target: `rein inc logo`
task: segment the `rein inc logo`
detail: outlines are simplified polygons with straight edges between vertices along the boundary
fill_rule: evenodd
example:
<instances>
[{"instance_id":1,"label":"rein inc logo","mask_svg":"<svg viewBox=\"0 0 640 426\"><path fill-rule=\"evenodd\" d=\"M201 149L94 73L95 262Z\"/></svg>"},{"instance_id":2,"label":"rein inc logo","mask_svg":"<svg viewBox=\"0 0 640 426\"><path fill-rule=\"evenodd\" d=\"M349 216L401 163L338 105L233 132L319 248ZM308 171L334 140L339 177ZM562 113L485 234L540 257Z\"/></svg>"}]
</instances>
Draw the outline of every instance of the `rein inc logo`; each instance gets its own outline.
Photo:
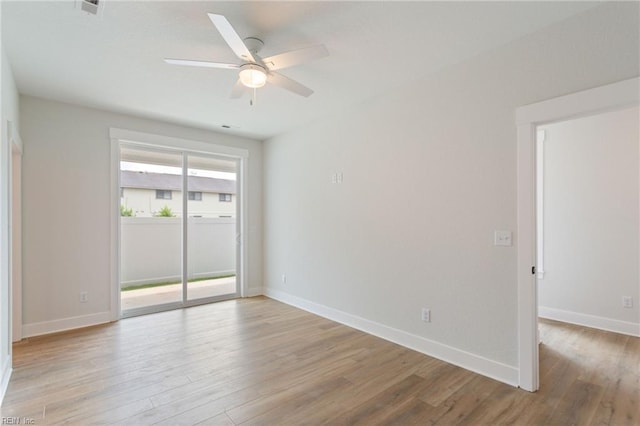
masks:
<instances>
[{"instance_id":1,"label":"rein inc logo","mask_svg":"<svg viewBox=\"0 0 640 426\"><path fill-rule=\"evenodd\" d=\"M26 417L2 417L1 420L1 424L4 425L34 425L36 424L35 419Z\"/></svg>"}]
</instances>

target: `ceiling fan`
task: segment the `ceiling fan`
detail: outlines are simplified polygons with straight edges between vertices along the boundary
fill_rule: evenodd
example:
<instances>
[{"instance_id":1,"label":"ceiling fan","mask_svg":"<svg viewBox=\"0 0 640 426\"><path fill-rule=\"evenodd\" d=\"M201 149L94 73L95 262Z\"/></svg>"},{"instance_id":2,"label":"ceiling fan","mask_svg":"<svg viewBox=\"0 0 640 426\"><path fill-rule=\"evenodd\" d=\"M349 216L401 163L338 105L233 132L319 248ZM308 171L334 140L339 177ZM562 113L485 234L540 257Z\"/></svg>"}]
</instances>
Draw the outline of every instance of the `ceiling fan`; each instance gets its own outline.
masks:
<instances>
[{"instance_id":1,"label":"ceiling fan","mask_svg":"<svg viewBox=\"0 0 640 426\"><path fill-rule=\"evenodd\" d=\"M209 18L220 33L225 41L243 63L239 64L165 58L166 63L178 65L239 70L239 77L231 92L231 98L240 98L247 88L256 89L264 86L267 82L302 96L307 97L314 93L311 89L275 71L324 57L328 56L328 51L324 45L318 45L279 54L262 59L258 54L264 43L259 38L253 37L241 38L223 15L208 13Z\"/></svg>"}]
</instances>

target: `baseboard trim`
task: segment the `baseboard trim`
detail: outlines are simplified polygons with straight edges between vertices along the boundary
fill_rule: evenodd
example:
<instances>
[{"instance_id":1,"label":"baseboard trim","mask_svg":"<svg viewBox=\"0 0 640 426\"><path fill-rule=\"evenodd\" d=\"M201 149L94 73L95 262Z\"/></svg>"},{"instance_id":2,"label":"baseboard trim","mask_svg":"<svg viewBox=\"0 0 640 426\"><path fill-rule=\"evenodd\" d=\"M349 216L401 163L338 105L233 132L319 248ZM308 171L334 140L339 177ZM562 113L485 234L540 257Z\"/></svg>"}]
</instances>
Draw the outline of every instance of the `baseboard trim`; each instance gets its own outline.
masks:
<instances>
[{"instance_id":1,"label":"baseboard trim","mask_svg":"<svg viewBox=\"0 0 640 426\"><path fill-rule=\"evenodd\" d=\"M2 374L0 384L0 405L2 404L4 397L6 393L11 376L12 372L12 358L13 357L9 356L2 367Z\"/></svg>"},{"instance_id":2,"label":"baseboard trim","mask_svg":"<svg viewBox=\"0 0 640 426\"><path fill-rule=\"evenodd\" d=\"M23 338L30 337L64 331L90 326L111 322L112 313L107 311L94 314L66 318L50 321L41 322L23 325Z\"/></svg>"},{"instance_id":3,"label":"baseboard trim","mask_svg":"<svg viewBox=\"0 0 640 426\"><path fill-rule=\"evenodd\" d=\"M479 356L453 347L375 322L283 292L279 290L266 288L264 292L265 296L304 310L381 338L446 362L516 387L518 386L518 369L514 367Z\"/></svg>"},{"instance_id":4,"label":"baseboard trim","mask_svg":"<svg viewBox=\"0 0 640 426\"><path fill-rule=\"evenodd\" d=\"M538 317L579 325L602 330L614 332L631 336L640 337L640 323L634 323L586 314L569 311L546 307L538 307Z\"/></svg>"}]
</instances>

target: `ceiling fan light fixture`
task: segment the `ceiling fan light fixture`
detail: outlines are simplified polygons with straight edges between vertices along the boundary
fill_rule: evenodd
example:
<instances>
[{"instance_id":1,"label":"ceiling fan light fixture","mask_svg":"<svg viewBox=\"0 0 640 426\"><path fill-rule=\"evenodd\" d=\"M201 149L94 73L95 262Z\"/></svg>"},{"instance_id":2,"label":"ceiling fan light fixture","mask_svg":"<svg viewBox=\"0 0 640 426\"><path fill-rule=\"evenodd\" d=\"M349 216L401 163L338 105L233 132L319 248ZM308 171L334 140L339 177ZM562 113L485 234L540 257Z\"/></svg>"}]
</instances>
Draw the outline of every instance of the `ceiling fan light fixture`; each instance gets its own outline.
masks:
<instances>
[{"instance_id":1,"label":"ceiling fan light fixture","mask_svg":"<svg viewBox=\"0 0 640 426\"><path fill-rule=\"evenodd\" d=\"M259 88L264 86L267 80L267 76L264 68L258 65L254 64L246 64L241 66L239 76L240 82L245 86L251 88Z\"/></svg>"}]
</instances>

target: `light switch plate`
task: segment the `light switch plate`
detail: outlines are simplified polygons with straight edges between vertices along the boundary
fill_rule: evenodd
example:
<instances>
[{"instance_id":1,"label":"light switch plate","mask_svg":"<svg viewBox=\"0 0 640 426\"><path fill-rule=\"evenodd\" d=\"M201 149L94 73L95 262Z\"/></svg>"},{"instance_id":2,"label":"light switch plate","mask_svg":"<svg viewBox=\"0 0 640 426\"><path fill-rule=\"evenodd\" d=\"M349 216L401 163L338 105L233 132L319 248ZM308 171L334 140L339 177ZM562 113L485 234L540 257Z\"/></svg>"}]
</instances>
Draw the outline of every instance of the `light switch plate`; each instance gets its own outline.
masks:
<instances>
[{"instance_id":1,"label":"light switch plate","mask_svg":"<svg viewBox=\"0 0 640 426\"><path fill-rule=\"evenodd\" d=\"M497 246L512 246L512 232L510 231L500 230L496 230L494 234L494 245Z\"/></svg>"}]
</instances>

